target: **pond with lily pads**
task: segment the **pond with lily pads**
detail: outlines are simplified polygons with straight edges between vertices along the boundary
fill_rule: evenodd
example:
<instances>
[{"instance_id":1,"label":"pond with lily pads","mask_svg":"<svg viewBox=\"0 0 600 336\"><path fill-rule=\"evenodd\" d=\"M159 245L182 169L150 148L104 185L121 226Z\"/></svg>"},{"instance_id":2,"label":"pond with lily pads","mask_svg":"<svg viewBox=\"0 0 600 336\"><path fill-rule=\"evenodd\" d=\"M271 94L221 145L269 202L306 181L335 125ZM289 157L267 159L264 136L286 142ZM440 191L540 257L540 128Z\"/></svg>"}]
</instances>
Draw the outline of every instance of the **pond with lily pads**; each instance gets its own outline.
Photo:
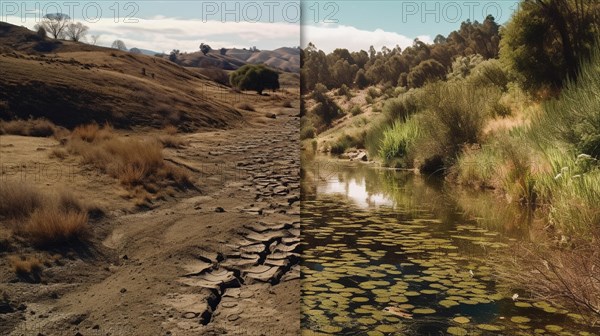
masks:
<instances>
[{"instance_id":1,"label":"pond with lily pads","mask_svg":"<svg viewBox=\"0 0 600 336\"><path fill-rule=\"evenodd\" d=\"M518 239L527 239L529 227L535 220L535 214L526 213L488 193L458 190L438 178L378 168L371 165L322 159L304 163L303 182L302 229L303 240L302 289L303 335L596 335L599 330L588 327L579 315L530 297L527 292L509 289L495 276L493 259L499 257Z\"/></svg>"}]
</instances>

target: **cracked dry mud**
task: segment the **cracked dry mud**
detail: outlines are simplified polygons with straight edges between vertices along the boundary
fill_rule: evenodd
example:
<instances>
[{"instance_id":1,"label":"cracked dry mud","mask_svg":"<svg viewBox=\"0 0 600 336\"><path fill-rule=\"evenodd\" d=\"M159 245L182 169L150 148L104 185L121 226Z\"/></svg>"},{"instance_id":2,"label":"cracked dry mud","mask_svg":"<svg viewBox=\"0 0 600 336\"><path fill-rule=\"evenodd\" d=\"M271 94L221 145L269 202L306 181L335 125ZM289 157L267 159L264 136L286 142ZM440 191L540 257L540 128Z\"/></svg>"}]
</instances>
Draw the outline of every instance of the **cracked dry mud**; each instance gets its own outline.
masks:
<instances>
[{"instance_id":1,"label":"cracked dry mud","mask_svg":"<svg viewBox=\"0 0 600 336\"><path fill-rule=\"evenodd\" d=\"M299 335L300 293L299 246L300 241L299 154L297 109L283 109L276 119L266 119L235 129L188 135L189 144L186 148L168 151L168 160L186 168L195 176L200 193L180 198L151 210L130 214L111 214L100 225L108 226L96 257L73 265L70 269L71 274L58 283L36 285L18 322L13 321L12 335L28 335L33 331L48 335ZM33 289L23 284L23 291Z\"/></svg>"}]
</instances>

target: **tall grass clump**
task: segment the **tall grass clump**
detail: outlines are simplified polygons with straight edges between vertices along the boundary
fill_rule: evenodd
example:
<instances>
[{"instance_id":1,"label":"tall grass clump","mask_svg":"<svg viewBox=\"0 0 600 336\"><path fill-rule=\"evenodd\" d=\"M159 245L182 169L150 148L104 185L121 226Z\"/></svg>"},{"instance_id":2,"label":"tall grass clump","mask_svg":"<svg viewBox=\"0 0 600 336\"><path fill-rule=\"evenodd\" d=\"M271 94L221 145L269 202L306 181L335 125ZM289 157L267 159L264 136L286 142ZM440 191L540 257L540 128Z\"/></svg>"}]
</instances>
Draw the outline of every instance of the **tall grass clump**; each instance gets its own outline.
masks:
<instances>
[{"instance_id":1,"label":"tall grass clump","mask_svg":"<svg viewBox=\"0 0 600 336\"><path fill-rule=\"evenodd\" d=\"M404 121L411 115L416 113L420 110L420 106L419 102L423 91L421 90L411 90L411 91L396 98L389 99L385 101L382 111L385 116L392 122L397 119Z\"/></svg>"},{"instance_id":2,"label":"tall grass clump","mask_svg":"<svg viewBox=\"0 0 600 336\"><path fill-rule=\"evenodd\" d=\"M49 137L53 135L57 132L58 127L50 121L46 119L35 119L31 118L27 120L19 120L4 121L0 120L0 129L2 129L4 134L38 137Z\"/></svg>"},{"instance_id":3,"label":"tall grass clump","mask_svg":"<svg viewBox=\"0 0 600 336\"><path fill-rule=\"evenodd\" d=\"M0 217L11 219L17 219L25 217L32 213L35 209L39 208L43 204L44 200L38 190L27 184L6 181L2 181L0 184Z\"/></svg>"},{"instance_id":4,"label":"tall grass clump","mask_svg":"<svg viewBox=\"0 0 600 336\"><path fill-rule=\"evenodd\" d=\"M410 118L404 122L400 120L396 120L392 126L383 132L383 135L379 149L379 155L383 160L386 165L392 165L398 168L401 167L411 167L413 163L412 160L414 158L412 154L414 145L421 135L421 129L416 118Z\"/></svg>"},{"instance_id":5,"label":"tall grass clump","mask_svg":"<svg viewBox=\"0 0 600 336\"><path fill-rule=\"evenodd\" d=\"M0 186L0 218L6 219L15 233L23 237L35 246L44 247L52 247L77 241L84 241L88 236L88 213L99 209L83 202L71 192L63 190L50 194L43 193L36 188L25 183L12 181L4 181Z\"/></svg>"},{"instance_id":6,"label":"tall grass clump","mask_svg":"<svg viewBox=\"0 0 600 336\"><path fill-rule=\"evenodd\" d=\"M543 104L543 108L545 112L535 117L532 123L536 127L532 130L532 134L539 143L555 142L559 141L573 146L577 152L590 155L596 159L600 159L600 100L598 94L600 90L600 48L596 48L590 61L583 64L577 81L568 81L560 96Z\"/></svg>"},{"instance_id":7,"label":"tall grass clump","mask_svg":"<svg viewBox=\"0 0 600 336\"><path fill-rule=\"evenodd\" d=\"M450 82L446 83L438 82L429 85L424 88L424 93L421 98L425 109L423 122L426 141L423 149L423 154L430 158L437 156L443 161L444 166L448 167L455 163L457 156L465 145L478 144L482 142L483 129L486 122L489 118L488 107L491 103L498 100L500 96L497 89L489 89L465 90L463 82Z\"/></svg>"},{"instance_id":8,"label":"tall grass clump","mask_svg":"<svg viewBox=\"0 0 600 336\"><path fill-rule=\"evenodd\" d=\"M120 137L107 126L100 128L96 125L77 127L73 132L69 146L71 152L81 155L84 163L92 164L111 176L116 178L125 186L132 189L137 186L141 186L151 193L155 193L159 189L171 185L184 188L191 186L191 181L187 173L165 161L162 152L163 147L160 141L152 138L140 139L135 139Z\"/></svg>"}]
</instances>

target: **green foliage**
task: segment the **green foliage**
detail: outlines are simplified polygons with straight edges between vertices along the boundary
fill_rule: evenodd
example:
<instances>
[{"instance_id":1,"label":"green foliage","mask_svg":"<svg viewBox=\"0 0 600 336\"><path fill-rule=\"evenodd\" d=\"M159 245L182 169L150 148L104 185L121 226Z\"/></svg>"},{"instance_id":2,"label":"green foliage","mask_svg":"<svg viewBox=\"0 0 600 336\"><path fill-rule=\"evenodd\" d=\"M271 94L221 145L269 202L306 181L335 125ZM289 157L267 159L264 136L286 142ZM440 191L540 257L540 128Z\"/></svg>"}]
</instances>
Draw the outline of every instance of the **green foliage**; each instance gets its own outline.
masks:
<instances>
[{"instance_id":1,"label":"green foliage","mask_svg":"<svg viewBox=\"0 0 600 336\"><path fill-rule=\"evenodd\" d=\"M337 94L339 96L344 96L348 99L346 100L350 100L353 96L349 88L346 84L344 84L338 89Z\"/></svg>"},{"instance_id":2,"label":"green foliage","mask_svg":"<svg viewBox=\"0 0 600 336\"><path fill-rule=\"evenodd\" d=\"M301 140L310 139L314 138L315 136L315 128L311 125L309 125L301 128L300 137Z\"/></svg>"},{"instance_id":3,"label":"green foliage","mask_svg":"<svg viewBox=\"0 0 600 336\"><path fill-rule=\"evenodd\" d=\"M513 71L518 74L523 87L529 91L535 92L543 88L557 89L562 87L563 82L567 77L576 78L579 66L578 61L588 56L595 38L599 31L600 24L597 18L599 7L594 1L580 0L527 0L522 2L520 7L504 30L501 45L501 56Z\"/></svg>"},{"instance_id":4,"label":"green foliage","mask_svg":"<svg viewBox=\"0 0 600 336\"><path fill-rule=\"evenodd\" d=\"M466 145L481 143L483 128L488 117L486 112L491 103L498 100L500 95L499 91L483 88L479 89L473 88L469 90L464 90L464 83L458 82L452 82L444 83L438 82L425 87L421 99L424 105L425 114L423 123L424 135L427 139L427 149L423 151L430 157L438 155L442 158L446 166L452 165L461 149Z\"/></svg>"},{"instance_id":5,"label":"green foliage","mask_svg":"<svg viewBox=\"0 0 600 336\"><path fill-rule=\"evenodd\" d=\"M409 73L416 67L425 62L434 61L442 65L445 75L445 69L450 68L454 58L460 56L478 54L485 59L498 57L499 43L499 26L492 15L488 15L483 22L471 21L463 22L458 30L451 33L446 37L436 38L436 43L429 45L416 39L413 44L403 50L399 47L391 48L383 47L380 52L371 47L368 51L350 52L346 49L336 49L332 53L326 54L311 43L301 53L302 92L306 93L313 89L317 83L321 83L330 88L337 88L344 84L348 85L353 84L360 89L373 85L387 83L393 86L407 86ZM425 64L418 73L413 74L414 80L419 80L420 76L425 76L419 86L423 85L428 78L428 71L423 72ZM436 72L434 77L441 77Z\"/></svg>"},{"instance_id":6,"label":"green foliage","mask_svg":"<svg viewBox=\"0 0 600 336\"><path fill-rule=\"evenodd\" d=\"M600 91L600 48L593 52L592 60L583 64L577 82L569 81L559 98L547 102L543 105L544 113L535 117L533 121L532 134L539 143L565 143L579 154L584 153L600 160L600 99L598 95Z\"/></svg>"},{"instance_id":7,"label":"green foliage","mask_svg":"<svg viewBox=\"0 0 600 336\"><path fill-rule=\"evenodd\" d=\"M353 147L358 148L362 148L364 145L364 135L362 132L359 137L354 137L347 134L343 134L338 137L335 142L331 145L330 152L337 155L342 154L348 149Z\"/></svg>"},{"instance_id":8,"label":"green foliage","mask_svg":"<svg viewBox=\"0 0 600 336\"><path fill-rule=\"evenodd\" d=\"M411 91L400 96L401 97L386 100L383 107L383 112L386 117L391 121L399 119L402 121L404 121L411 115L415 113L419 110L419 101L421 97L422 91L415 90L411 90Z\"/></svg>"},{"instance_id":9,"label":"green foliage","mask_svg":"<svg viewBox=\"0 0 600 336\"><path fill-rule=\"evenodd\" d=\"M510 75L499 60L493 59L483 61L476 65L470 72L470 74L467 79L469 85L475 87L479 87L493 85L502 89L502 91L507 91L509 82L512 80Z\"/></svg>"},{"instance_id":10,"label":"green foliage","mask_svg":"<svg viewBox=\"0 0 600 336\"><path fill-rule=\"evenodd\" d=\"M317 103L311 111L311 114L317 117L320 123L326 126L331 125L331 122L337 118L343 115L343 113L341 109L331 98L326 95L327 89L323 84L317 84L312 94L312 97Z\"/></svg>"},{"instance_id":11,"label":"green foliage","mask_svg":"<svg viewBox=\"0 0 600 336\"><path fill-rule=\"evenodd\" d=\"M363 89L369 85L369 82L363 69L360 69L356 74L354 81L355 84L359 89Z\"/></svg>"},{"instance_id":12,"label":"green foliage","mask_svg":"<svg viewBox=\"0 0 600 336\"><path fill-rule=\"evenodd\" d=\"M408 75L407 79L407 83L408 87L413 88L417 88L421 87L428 82L433 81L440 80L445 78L446 70L442 64L435 60L428 60L421 63L417 66L412 69Z\"/></svg>"},{"instance_id":13,"label":"green foliage","mask_svg":"<svg viewBox=\"0 0 600 336\"><path fill-rule=\"evenodd\" d=\"M246 64L230 74L230 82L232 86L241 90L251 90L261 94L264 90L269 89L274 91L280 88L279 81L279 73L262 65L256 65Z\"/></svg>"},{"instance_id":14,"label":"green foliage","mask_svg":"<svg viewBox=\"0 0 600 336\"><path fill-rule=\"evenodd\" d=\"M349 110L352 116L356 116L362 114L363 112L359 105L353 105Z\"/></svg>"},{"instance_id":15,"label":"green foliage","mask_svg":"<svg viewBox=\"0 0 600 336\"><path fill-rule=\"evenodd\" d=\"M379 152L379 156L383 159L385 164L390 165L394 162L396 167L408 167L412 166L411 154L414 152L413 146L420 137L421 135L421 129L416 118L410 118L404 122L398 120L394 122L390 128L385 130L382 138Z\"/></svg>"},{"instance_id":16,"label":"green foliage","mask_svg":"<svg viewBox=\"0 0 600 336\"><path fill-rule=\"evenodd\" d=\"M476 55L460 56L457 57L452 64L452 68L448 76L448 80L459 79L463 79L467 77L472 71L475 67L484 61L483 57L478 54L474 54Z\"/></svg>"},{"instance_id":17,"label":"green foliage","mask_svg":"<svg viewBox=\"0 0 600 336\"><path fill-rule=\"evenodd\" d=\"M381 96L381 92L376 88L375 87L371 87L367 90L367 94L370 98L375 99Z\"/></svg>"}]
</instances>

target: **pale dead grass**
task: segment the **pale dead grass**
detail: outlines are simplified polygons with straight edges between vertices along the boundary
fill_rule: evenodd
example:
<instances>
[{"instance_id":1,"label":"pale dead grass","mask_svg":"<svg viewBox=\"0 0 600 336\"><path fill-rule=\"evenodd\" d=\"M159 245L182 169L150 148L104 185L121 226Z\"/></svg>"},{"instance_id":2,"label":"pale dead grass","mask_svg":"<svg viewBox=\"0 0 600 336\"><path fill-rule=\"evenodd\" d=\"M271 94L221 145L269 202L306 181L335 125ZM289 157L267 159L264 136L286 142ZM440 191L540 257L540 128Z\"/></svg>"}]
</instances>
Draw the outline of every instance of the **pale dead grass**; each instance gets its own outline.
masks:
<instances>
[{"instance_id":1,"label":"pale dead grass","mask_svg":"<svg viewBox=\"0 0 600 336\"><path fill-rule=\"evenodd\" d=\"M37 257L33 256L29 257L21 256L13 256L8 257L9 262L15 273L20 276L39 275L42 270L42 263Z\"/></svg>"},{"instance_id":2,"label":"pale dead grass","mask_svg":"<svg viewBox=\"0 0 600 336\"><path fill-rule=\"evenodd\" d=\"M88 213L103 213L100 208L82 201L78 196L68 190L60 190L53 194L43 194L37 189L25 183L9 182L3 182L0 191L0 216L6 220L13 232L22 237L32 244L40 247L55 246L76 241L85 241L88 236Z\"/></svg>"},{"instance_id":3,"label":"pale dead grass","mask_svg":"<svg viewBox=\"0 0 600 336\"><path fill-rule=\"evenodd\" d=\"M255 111L255 110L254 106L249 103L245 102L243 102L236 105L236 108L248 111Z\"/></svg>"},{"instance_id":4,"label":"pale dead grass","mask_svg":"<svg viewBox=\"0 0 600 336\"><path fill-rule=\"evenodd\" d=\"M522 115L518 115L518 116L502 118L496 118L489 120L483 130L483 134L487 135L495 132L512 129L516 127L528 125L529 121Z\"/></svg>"},{"instance_id":5,"label":"pale dead grass","mask_svg":"<svg viewBox=\"0 0 600 336\"><path fill-rule=\"evenodd\" d=\"M164 147L173 148L184 148L189 143L185 140L175 135L167 134L165 135L160 135L158 139L162 144Z\"/></svg>"},{"instance_id":6,"label":"pale dead grass","mask_svg":"<svg viewBox=\"0 0 600 336\"><path fill-rule=\"evenodd\" d=\"M50 158L56 158L60 160L64 160L68 155L68 152L65 150L61 148L55 148L53 149L52 149L49 155Z\"/></svg>"},{"instance_id":7,"label":"pale dead grass","mask_svg":"<svg viewBox=\"0 0 600 336\"><path fill-rule=\"evenodd\" d=\"M69 151L82 156L84 163L94 165L111 176L117 179L138 198L146 200L147 196L134 191L139 190L138 186L142 187L151 194L155 194L162 189L170 186L185 188L192 186L191 179L187 172L165 161L162 153L163 143L178 148L185 145L184 141L173 135L166 134L157 138L138 138L119 136L108 126L100 128L96 125L91 125L75 129L68 146Z\"/></svg>"},{"instance_id":8,"label":"pale dead grass","mask_svg":"<svg viewBox=\"0 0 600 336\"><path fill-rule=\"evenodd\" d=\"M20 219L26 217L38 208L42 206L45 201L43 196L39 192L39 191L28 184L4 181L0 183L0 218L3 217L9 219Z\"/></svg>"},{"instance_id":9,"label":"pale dead grass","mask_svg":"<svg viewBox=\"0 0 600 336\"><path fill-rule=\"evenodd\" d=\"M571 311L582 316L588 325L597 325L600 321L600 267L600 244L596 241L591 243L573 242L548 242L534 245L525 243L512 249L514 255L506 261L506 256L498 257L501 267L498 268L500 275L516 288L523 288L523 284L534 298L544 300L559 306L566 304Z\"/></svg>"},{"instance_id":10,"label":"pale dead grass","mask_svg":"<svg viewBox=\"0 0 600 336\"><path fill-rule=\"evenodd\" d=\"M71 135L72 139L78 139L87 142L91 142L108 140L113 138L114 134L113 130L111 126L107 124L102 127L96 124L80 125L74 129Z\"/></svg>"},{"instance_id":11,"label":"pale dead grass","mask_svg":"<svg viewBox=\"0 0 600 336\"><path fill-rule=\"evenodd\" d=\"M33 243L38 246L55 246L75 241L85 241L88 235L88 217L87 213L73 210L65 210L58 207L48 206L37 210L32 214L28 221L22 229L22 233Z\"/></svg>"},{"instance_id":12,"label":"pale dead grass","mask_svg":"<svg viewBox=\"0 0 600 336\"><path fill-rule=\"evenodd\" d=\"M49 121L45 119L30 119L26 120L18 119L19 120L4 121L0 120L0 127L1 133L15 135L27 136L40 137L48 137L54 135L58 129L56 125Z\"/></svg>"},{"instance_id":13,"label":"pale dead grass","mask_svg":"<svg viewBox=\"0 0 600 336\"><path fill-rule=\"evenodd\" d=\"M168 125L162 130L168 135L174 135L178 133L178 128L172 125Z\"/></svg>"}]
</instances>

